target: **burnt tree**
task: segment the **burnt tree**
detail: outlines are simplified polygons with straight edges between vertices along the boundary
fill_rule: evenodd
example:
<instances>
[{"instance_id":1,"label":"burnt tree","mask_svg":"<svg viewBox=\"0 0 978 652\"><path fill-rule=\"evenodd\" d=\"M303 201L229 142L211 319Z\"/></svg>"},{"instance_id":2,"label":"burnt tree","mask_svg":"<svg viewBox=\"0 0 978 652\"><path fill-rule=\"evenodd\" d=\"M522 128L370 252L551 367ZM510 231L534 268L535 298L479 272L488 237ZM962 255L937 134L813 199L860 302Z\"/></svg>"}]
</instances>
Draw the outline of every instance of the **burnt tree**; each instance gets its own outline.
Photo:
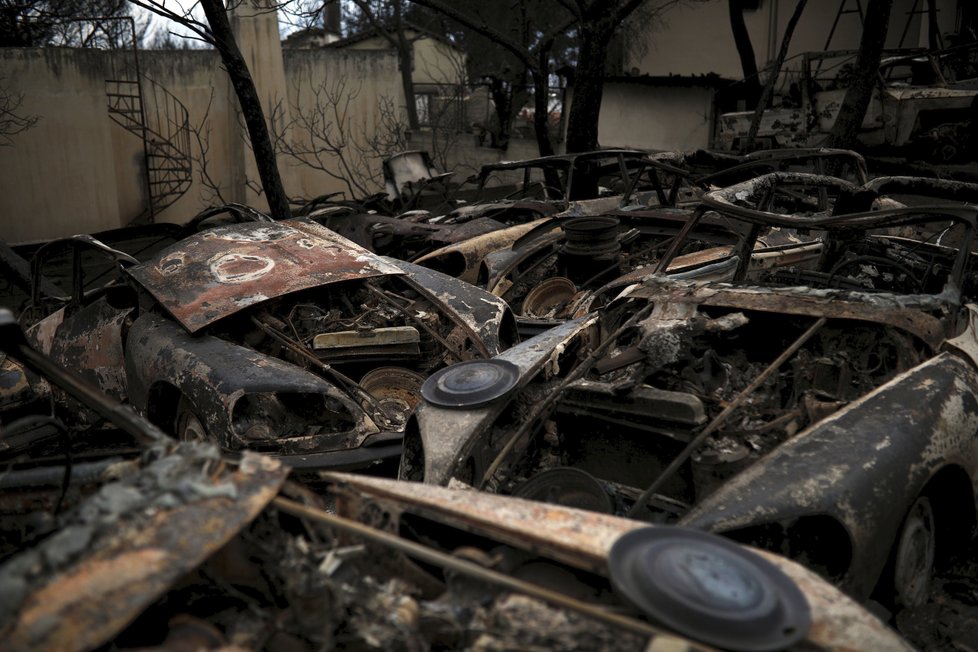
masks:
<instances>
[{"instance_id":1,"label":"burnt tree","mask_svg":"<svg viewBox=\"0 0 978 652\"><path fill-rule=\"evenodd\" d=\"M541 156L553 155L555 151L550 138L547 116L548 112L549 70L550 55L556 38L573 25L576 20L562 9L560 4L555 3L552 24L536 30L532 45L527 46L518 39L505 32L476 11L468 11L457 3L449 3L443 0L411 0L414 4L428 8L488 39L514 56L524 68L532 80L534 88L534 124L539 152Z\"/></svg>"},{"instance_id":2,"label":"burnt tree","mask_svg":"<svg viewBox=\"0 0 978 652\"><path fill-rule=\"evenodd\" d=\"M851 149L854 145L877 83L880 60L886 39L893 0L869 0L866 11L861 40L851 80L838 115L826 144L830 147Z\"/></svg>"},{"instance_id":3,"label":"burnt tree","mask_svg":"<svg viewBox=\"0 0 978 652\"><path fill-rule=\"evenodd\" d=\"M178 12L165 6L165 0L130 0L131 3L163 17L178 23L191 31L198 38L214 46L220 56L238 100L249 136L259 175L271 215L276 219L286 219L291 216L288 199L283 186L263 109L251 73L235 39L224 3L220 0L197 0L207 19L207 24L200 22L188 12Z\"/></svg>"},{"instance_id":4,"label":"burnt tree","mask_svg":"<svg viewBox=\"0 0 978 652\"><path fill-rule=\"evenodd\" d=\"M403 15L402 0L393 0L388 3L390 14L385 21L384 16L379 16L368 0L353 0L369 24L397 53L399 71L406 104L405 108L410 129L416 132L420 129L420 123L414 97L413 72L413 44L406 34L406 27Z\"/></svg>"},{"instance_id":5,"label":"burnt tree","mask_svg":"<svg viewBox=\"0 0 978 652\"><path fill-rule=\"evenodd\" d=\"M744 10L749 3L748 0L728 0L729 17L732 35L741 65L743 76L743 81L740 89L746 105L745 110L751 110L755 108L762 92L754 49L744 18Z\"/></svg>"}]
</instances>

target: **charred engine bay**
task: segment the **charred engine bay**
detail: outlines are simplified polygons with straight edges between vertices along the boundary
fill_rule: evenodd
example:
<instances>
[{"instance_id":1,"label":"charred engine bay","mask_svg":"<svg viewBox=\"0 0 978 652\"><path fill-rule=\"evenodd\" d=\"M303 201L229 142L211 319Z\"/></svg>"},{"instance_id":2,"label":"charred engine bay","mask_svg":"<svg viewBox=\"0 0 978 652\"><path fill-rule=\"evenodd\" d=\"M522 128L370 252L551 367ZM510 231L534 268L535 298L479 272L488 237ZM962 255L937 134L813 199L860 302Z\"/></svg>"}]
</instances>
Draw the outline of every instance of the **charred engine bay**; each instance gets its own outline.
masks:
<instances>
[{"instance_id":1,"label":"charred engine bay","mask_svg":"<svg viewBox=\"0 0 978 652\"><path fill-rule=\"evenodd\" d=\"M471 345L462 329L445 318L432 303L407 287L395 287L396 279L318 288L267 303L254 320L249 314L222 326L223 334L243 344L273 355L285 357L295 364L306 364L308 355L332 364L359 364L367 369L378 364L363 361L370 360L400 363L421 373L429 372L441 364L472 358ZM301 345L304 356L288 346L289 342Z\"/></svg>"},{"instance_id":2,"label":"charred engine bay","mask_svg":"<svg viewBox=\"0 0 978 652\"><path fill-rule=\"evenodd\" d=\"M796 338L811 325L811 319L769 313L700 307L694 317L678 320L648 320L623 333L614 349L596 365L593 374L572 384L559 400L552 421L534 441L536 452L514 471L509 486L514 489L538 472L558 467L579 467L615 489L618 512L622 512L702 427L716 418ZM924 360L930 352L921 341L895 328L860 321L831 319L795 355L746 398L693 455L691 460L666 487L660 519L671 520L713 491L721 483L808 426L823 419Z\"/></svg>"}]
</instances>

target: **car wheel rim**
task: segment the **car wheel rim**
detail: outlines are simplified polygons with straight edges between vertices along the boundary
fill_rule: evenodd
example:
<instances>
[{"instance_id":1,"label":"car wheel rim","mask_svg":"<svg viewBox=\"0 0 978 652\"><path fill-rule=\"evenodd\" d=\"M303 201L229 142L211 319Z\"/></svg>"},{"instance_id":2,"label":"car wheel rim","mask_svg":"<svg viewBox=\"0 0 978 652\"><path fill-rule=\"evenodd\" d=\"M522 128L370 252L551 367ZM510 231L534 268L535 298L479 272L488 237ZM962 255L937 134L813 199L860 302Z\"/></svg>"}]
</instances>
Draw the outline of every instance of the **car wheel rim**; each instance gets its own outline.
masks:
<instances>
[{"instance_id":1,"label":"car wheel rim","mask_svg":"<svg viewBox=\"0 0 978 652\"><path fill-rule=\"evenodd\" d=\"M919 606L926 601L934 562L935 550L934 519L930 501L922 496L915 502L909 511L899 537L894 570L894 589L896 602L905 607Z\"/></svg>"},{"instance_id":2,"label":"car wheel rim","mask_svg":"<svg viewBox=\"0 0 978 652\"><path fill-rule=\"evenodd\" d=\"M190 412L183 412L178 420L177 436L182 441L206 441L206 431L201 421L196 415Z\"/></svg>"}]
</instances>

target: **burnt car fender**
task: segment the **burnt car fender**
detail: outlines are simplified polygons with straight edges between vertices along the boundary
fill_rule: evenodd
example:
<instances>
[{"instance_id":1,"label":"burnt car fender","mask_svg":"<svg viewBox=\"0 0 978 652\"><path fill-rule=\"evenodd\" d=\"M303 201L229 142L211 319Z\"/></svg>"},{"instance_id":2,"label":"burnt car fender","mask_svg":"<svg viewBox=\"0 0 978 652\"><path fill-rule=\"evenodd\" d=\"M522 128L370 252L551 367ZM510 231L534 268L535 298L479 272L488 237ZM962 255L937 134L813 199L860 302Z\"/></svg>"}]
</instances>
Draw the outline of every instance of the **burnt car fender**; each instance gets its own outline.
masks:
<instances>
[{"instance_id":1,"label":"burnt car fender","mask_svg":"<svg viewBox=\"0 0 978 652\"><path fill-rule=\"evenodd\" d=\"M81 307L59 325L50 348L50 356L65 368L71 369L115 399L125 402L127 390L123 367L126 324L136 310L133 306L115 306L103 297L88 305Z\"/></svg>"},{"instance_id":2,"label":"burnt car fender","mask_svg":"<svg viewBox=\"0 0 978 652\"><path fill-rule=\"evenodd\" d=\"M717 532L742 541L744 533L773 524L785 524L808 518L831 519L844 528L850 542L849 558L835 578L843 589L858 598L867 597L881 575L906 510L940 472L948 471L971 480L955 486L966 487L967 497L954 496L960 506L974 514L973 488L978 462L978 370L968 361L952 353L943 353L906 372L828 418L802 432L720 487L685 516L681 524ZM787 546L789 541L768 541L764 545Z\"/></svg>"},{"instance_id":3,"label":"burnt car fender","mask_svg":"<svg viewBox=\"0 0 978 652\"><path fill-rule=\"evenodd\" d=\"M131 326L127 349L126 366L131 402L138 411L173 420L175 414L159 414L163 406L151 404L160 395L156 390L163 385L175 388L194 405L209 434L219 440L224 448L240 448L245 445L234 433L231 422L234 403L247 393L286 392L323 394L342 403L355 415L363 415L358 424L362 439L368 432L376 432L376 427L355 403L329 382L301 368L209 335L192 336L176 324L156 314L148 313L137 319Z\"/></svg>"},{"instance_id":4,"label":"burnt car fender","mask_svg":"<svg viewBox=\"0 0 978 652\"><path fill-rule=\"evenodd\" d=\"M494 251L510 248L515 242L547 220L537 220L531 222L506 228L474 237L468 240L443 247L418 258L416 262L447 272L453 276L470 283L476 283L480 266L486 255Z\"/></svg>"},{"instance_id":5,"label":"burnt car fender","mask_svg":"<svg viewBox=\"0 0 978 652\"><path fill-rule=\"evenodd\" d=\"M390 258L384 258L385 262L396 266L405 272L403 279L416 291L441 308L455 323L466 331L477 347L481 348L487 357L493 356L517 342L515 318L505 301L481 289L440 272L410 263Z\"/></svg>"},{"instance_id":6,"label":"burnt car fender","mask_svg":"<svg viewBox=\"0 0 978 652\"><path fill-rule=\"evenodd\" d=\"M496 357L514 364L520 369L519 382L507 401L504 397L483 406L466 409L455 409L437 406L422 400L408 425L399 476L403 479L422 480L427 484L447 485L452 478L481 475L504 443L499 441L488 442L489 432L499 415L509 408L514 396L532 380L543 374L557 374L560 355L576 340L585 336L590 327L597 322L597 315L590 315L567 322L513 347Z\"/></svg>"}]
</instances>

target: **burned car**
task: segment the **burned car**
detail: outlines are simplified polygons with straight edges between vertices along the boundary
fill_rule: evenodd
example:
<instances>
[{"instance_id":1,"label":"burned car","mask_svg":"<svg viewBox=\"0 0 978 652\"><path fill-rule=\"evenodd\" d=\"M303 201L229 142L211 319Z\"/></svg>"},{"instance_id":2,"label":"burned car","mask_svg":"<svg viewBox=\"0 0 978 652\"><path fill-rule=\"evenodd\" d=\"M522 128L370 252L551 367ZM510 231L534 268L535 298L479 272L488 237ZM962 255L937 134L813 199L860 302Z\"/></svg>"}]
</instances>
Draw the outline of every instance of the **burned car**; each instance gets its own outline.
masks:
<instances>
[{"instance_id":1,"label":"burned car","mask_svg":"<svg viewBox=\"0 0 978 652\"><path fill-rule=\"evenodd\" d=\"M515 327L504 301L432 271L374 255L309 220L297 219L274 223L254 222L213 228L184 239L141 264L84 237L50 244L39 256L68 246L79 256L94 249L112 257L122 269L117 280L87 294L77 289L59 309L31 328L35 343L65 367L77 371L114 397L127 402L181 439L213 439L225 450L256 449L280 455L292 466L339 466L369 463L398 456L404 416L412 409L420 384L430 372L455 361L490 357L515 341Z\"/></svg>"},{"instance_id":2,"label":"burned car","mask_svg":"<svg viewBox=\"0 0 978 652\"><path fill-rule=\"evenodd\" d=\"M338 649L647 649L712 650L710 640L734 649L911 650L896 633L808 570L777 555L752 550L700 533L665 527L649 528L633 521L511 498L333 473L324 474L326 496L337 506L327 511L322 498L285 479L287 469L268 457L246 451L238 464L219 459L210 445L186 442L154 451L126 477L110 483L57 519L57 527L44 539L21 543L21 549L1 562L0 630L6 649L69 652L107 647L122 649ZM684 607L694 618L672 618L640 598L634 606L627 583L632 559L660 543L687 569L738 570L725 584L691 572L685 582L699 591L695 599L663 602ZM643 569L640 579L661 586L682 579L656 569ZM731 604L729 587L743 589L749 598ZM528 537L525 524L536 523Z\"/></svg>"},{"instance_id":3,"label":"burned car","mask_svg":"<svg viewBox=\"0 0 978 652\"><path fill-rule=\"evenodd\" d=\"M768 211L783 186L789 186L788 201L800 187L824 188L825 178L777 172L705 195L704 207L748 227L749 237L728 255L738 262L733 282L697 282L655 274L630 287L602 312L575 319L501 354L481 373L461 364L433 376L421 390L425 398L407 428L400 476L443 485L454 479L482 488L706 529L801 560L861 600L875 594L895 604L912 605L922 601L935 558L969 537L975 518L974 484L978 481L978 360L973 307L966 302L975 290L975 257L971 252L977 208L962 204L929 205L840 214L793 215ZM773 227L821 236L818 256L793 265L748 271L758 232ZM835 180L836 186L871 204L870 191ZM659 264L663 272L683 245L679 239Z\"/></svg>"},{"instance_id":4,"label":"burned car","mask_svg":"<svg viewBox=\"0 0 978 652\"><path fill-rule=\"evenodd\" d=\"M950 48L946 53L930 52L918 49L885 51L879 65L878 83L873 90L873 98L861 123L858 137L864 146L898 151L903 148L919 159L943 162L967 160L970 148L969 123L973 118L978 85L974 79L953 79L948 64L954 57L963 55L968 48ZM816 145L825 142L840 112L849 82L850 66L857 56L857 50L833 50L821 52L806 52L801 55L800 81L786 86L799 91L784 98L792 106L772 107L765 111L756 130L756 141L767 147ZM718 147L729 151L740 150L746 144L754 114L753 110L721 114L718 118Z\"/></svg>"},{"instance_id":5,"label":"burned car","mask_svg":"<svg viewBox=\"0 0 978 652\"><path fill-rule=\"evenodd\" d=\"M463 270L457 268L454 246L481 236L491 237L494 249L507 246L524 231L518 231L527 224L565 210L573 203L596 202L606 210L617 205L616 197L625 191L632 179L652 157L658 162L664 155L656 156L633 150L600 150L594 152L546 157L487 165L454 195L454 206L448 211L409 210L396 216L382 215L343 205L333 205L311 212L311 218L372 251L419 263L461 278ZM665 181L658 181L660 194L664 196ZM663 162L661 168L683 172ZM517 232L504 233L509 228Z\"/></svg>"},{"instance_id":6,"label":"burned car","mask_svg":"<svg viewBox=\"0 0 978 652\"><path fill-rule=\"evenodd\" d=\"M501 229L454 239L452 243L413 259L418 263L472 283L485 284L485 278L479 278L480 268L489 253L506 249L535 235L553 221L572 216L596 216L615 209L624 202L669 207L697 197L702 188L690 183L688 172L679 166L682 156L673 152L652 153L630 150L601 150L587 153L548 157L484 166L478 178L480 200L459 208L446 216L433 220L445 225L469 225L475 216L479 221L490 215L494 220L504 222ZM518 173L523 179L516 184L517 189L501 201L486 199L486 194L511 186L493 186L494 179L507 179ZM537 206L547 207L543 210L525 211Z\"/></svg>"},{"instance_id":7,"label":"burned car","mask_svg":"<svg viewBox=\"0 0 978 652\"><path fill-rule=\"evenodd\" d=\"M324 472L320 495L287 478L288 468L271 458L246 450L237 461L221 456L212 443L173 441L137 414L30 347L9 311L0 310L0 348L135 438L137 454L101 465L68 459L47 467L40 458L31 470L4 469L0 484L0 633L7 649L74 651L102 647L211 649L233 645L254 649L320 650L329 645L341 648L407 649L488 647L567 649L646 649L649 642L690 650L707 649L695 641L748 649L909 649L894 632L808 571L774 554L750 551L710 535L673 528L647 528L634 521L505 497ZM738 570L728 584L705 581L702 573L679 574L635 568L635 559L664 547L669 560L686 569ZM644 582L699 591L693 602L635 592ZM729 604L730 586L760 600ZM0 443L24 442L22 435L0 427ZM692 612L693 617L675 617L676 607ZM537 524L528 537L524 524Z\"/></svg>"},{"instance_id":8,"label":"burned car","mask_svg":"<svg viewBox=\"0 0 978 652\"><path fill-rule=\"evenodd\" d=\"M643 185L644 168L637 171L618 208L595 215L582 215L573 210L538 223L532 231L522 235L512 246L483 255L477 284L508 301L525 333L532 334L573 315L599 308L620 290L653 271L676 236L682 232L700 201L676 207L676 184L665 195L660 182L654 184L655 193L661 195L659 204L648 205L649 197ZM705 188L721 187L776 171L834 172L833 178L861 185L867 182L864 159L854 151L831 149L802 149L758 152L733 159L738 163L704 176L686 176ZM680 253L671 262L668 273L688 278L719 280L731 279L735 270L729 252L747 231L734 229L721 217L710 216L698 220L696 229L685 235ZM757 237L751 267L799 264L803 259L817 256L820 246L816 238L771 228ZM839 187L829 183L813 191L801 192L790 198L783 193L781 209L811 214L833 210ZM710 152L695 152L681 160L700 160ZM659 171L659 163L647 162L648 171Z\"/></svg>"}]
</instances>

